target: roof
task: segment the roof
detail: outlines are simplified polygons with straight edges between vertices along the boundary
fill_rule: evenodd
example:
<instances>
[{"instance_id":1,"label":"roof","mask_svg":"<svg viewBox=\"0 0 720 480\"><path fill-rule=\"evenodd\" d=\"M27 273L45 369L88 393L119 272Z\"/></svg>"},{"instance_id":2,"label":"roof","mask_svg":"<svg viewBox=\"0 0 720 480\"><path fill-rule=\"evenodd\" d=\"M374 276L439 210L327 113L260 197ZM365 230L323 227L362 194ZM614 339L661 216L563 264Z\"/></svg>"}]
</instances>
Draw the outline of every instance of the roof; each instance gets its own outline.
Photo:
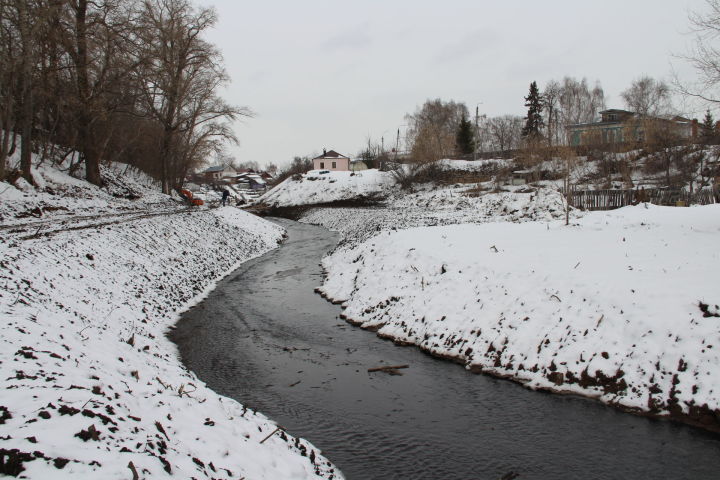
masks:
<instances>
[{"instance_id":1,"label":"roof","mask_svg":"<svg viewBox=\"0 0 720 480\"><path fill-rule=\"evenodd\" d=\"M606 110L599 113L607 113L620 112L630 114L632 115L632 119L646 119L659 120L667 122L681 123L692 123L693 120L677 115L668 117L656 116L641 116L632 112L621 110ZM574 124L569 124L565 125L566 128L571 129L589 127L596 127L616 125L622 125L627 123L628 119L623 120L617 120L593 122Z\"/></svg>"},{"instance_id":2,"label":"roof","mask_svg":"<svg viewBox=\"0 0 720 480\"><path fill-rule=\"evenodd\" d=\"M613 121L597 122L593 122L574 124L568 124L564 126L567 128L578 128L590 126L620 125L624 123L624 122L617 120Z\"/></svg>"},{"instance_id":3,"label":"roof","mask_svg":"<svg viewBox=\"0 0 720 480\"><path fill-rule=\"evenodd\" d=\"M631 115L635 113L630 111L619 109L608 109L598 112L601 114L620 113L631 114Z\"/></svg>"},{"instance_id":4,"label":"roof","mask_svg":"<svg viewBox=\"0 0 720 480\"><path fill-rule=\"evenodd\" d=\"M231 168L233 167L220 165L221 166L214 166L210 167L202 172L205 173L210 173L223 171L227 169L233 169Z\"/></svg>"},{"instance_id":5,"label":"roof","mask_svg":"<svg viewBox=\"0 0 720 480\"><path fill-rule=\"evenodd\" d=\"M246 180L250 181L251 180L259 184L266 184L266 183L265 179L263 179L261 174L255 173L249 173L245 172L247 173L242 173L236 176L237 180L241 181L242 180Z\"/></svg>"},{"instance_id":6,"label":"roof","mask_svg":"<svg viewBox=\"0 0 720 480\"><path fill-rule=\"evenodd\" d=\"M317 159L332 158L350 158L348 157L343 155L333 150L329 150L324 153L324 154L317 157L313 158L313 160Z\"/></svg>"}]
</instances>

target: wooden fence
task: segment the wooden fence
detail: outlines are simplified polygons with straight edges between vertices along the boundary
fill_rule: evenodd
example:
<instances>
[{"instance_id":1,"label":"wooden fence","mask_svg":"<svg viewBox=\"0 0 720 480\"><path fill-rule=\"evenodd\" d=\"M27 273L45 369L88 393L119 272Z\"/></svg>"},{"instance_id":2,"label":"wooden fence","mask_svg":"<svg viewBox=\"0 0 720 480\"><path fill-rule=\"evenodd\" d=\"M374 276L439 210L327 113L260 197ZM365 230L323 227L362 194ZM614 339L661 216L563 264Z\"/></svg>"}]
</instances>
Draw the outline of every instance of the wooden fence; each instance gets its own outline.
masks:
<instances>
[{"instance_id":1,"label":"wooden fence","mask_svg":"<svg viewBox=\"0 0 720 480\"><path fill-rule=\"evenodd\" d=\"M570 197L570 205L585 210L610 210L643 202L649 202L657 205L674 206L703 205L717 203L717 199L720 195L717 189L714 190L710 188L691 193L683 190L675 189L607 190L571 190Z\"/></svg>"}]
</instances>

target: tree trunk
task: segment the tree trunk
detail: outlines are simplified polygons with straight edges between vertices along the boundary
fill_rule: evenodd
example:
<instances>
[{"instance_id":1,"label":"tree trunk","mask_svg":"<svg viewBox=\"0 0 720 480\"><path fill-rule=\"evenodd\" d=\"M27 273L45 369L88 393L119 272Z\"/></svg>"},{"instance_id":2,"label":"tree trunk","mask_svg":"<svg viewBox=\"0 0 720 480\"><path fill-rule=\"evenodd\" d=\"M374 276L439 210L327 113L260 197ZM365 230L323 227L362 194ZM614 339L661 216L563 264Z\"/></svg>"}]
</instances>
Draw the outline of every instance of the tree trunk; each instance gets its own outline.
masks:
<instances>
[{"instance_id":1,"label":"tree trunk","mask_svg":"<svg viewBox=\"0 0 720 480\"><path fill-rule=\"evenodd\" d=\"M102 186L102 180L99 167L100 159L100 153L98 148L97 139L93 137L92 132L91 120L88 115L81 112L78 123L79 129L79 141L84 159L85 163L85 176L86 180L98 186Z\"/></svg>"},{"instance_id":2,"label":"tree trunk","mask_svg":"<svg viewBox=\"0 0 720 480\"><path fill-rule=\"evenodd\" d=\"M170 129L166 128L163 133L163 139L160 153L161 167L161 183L162 193L166 194L170 194L169 170L168 166L170 154L170 147L172 143L172 132Z\"/></svg>"},{"instance_id":3,"label":"tree trunk","mask_svg":"<svg viewBox=\"0 0 720 480\"><path fill-rule=\"evenodd\" d=\"M87 30L87 17L88 0L79 0L75 17L75 40L76 44L75 63L77 78L77 92L79 99L79 104L77 108L82 109L77 114L79 132L78 136L80 149L83 154L86 166L86 180L98 186L102 184L99 167L100 155L97 139L92 134L92 116L93 110L91 102L91 96L88 69Z\"/></svg>"},{"instance_id":4,"label":"tree trunk","mask_svg":"<svg viewBox=\"0 0 720 480\"><path fill-rule=\"evenodd\" d=\"M7 159L11 153L10 139L12 135L14 135L11 123L12 101L12 95L7 95L6 101L3 107L2 123L0 125L0 136L2 140L0 144L0 182L6 178L7 170Z\"/></svg>"},{"instance_id":5,"label":"tree trunk","mask_svg":"<svg viewBox=\"0 0 720 480\"><path fill-rule=\"evenodd\" d=\"M31 81L30 74L31 76L29 59L24 60L22 86L22 103L20 111L20 128L22 133L21 143L20 168L23 176L30 184L34 184L31 171L32 163L32 147L33 113L33 99Z\"/></svg>"}]
</instances>

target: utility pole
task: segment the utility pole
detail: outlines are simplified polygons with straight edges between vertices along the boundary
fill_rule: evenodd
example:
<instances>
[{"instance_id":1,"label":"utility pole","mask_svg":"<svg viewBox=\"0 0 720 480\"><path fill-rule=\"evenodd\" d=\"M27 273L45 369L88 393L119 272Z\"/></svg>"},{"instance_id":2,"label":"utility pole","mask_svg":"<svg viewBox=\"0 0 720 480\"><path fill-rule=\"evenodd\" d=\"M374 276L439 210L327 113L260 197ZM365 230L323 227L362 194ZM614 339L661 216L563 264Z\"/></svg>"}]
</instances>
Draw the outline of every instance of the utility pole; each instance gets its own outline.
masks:
<instances>
[{"instance_id":1,"label":"utility pole","mask_svg":"<svg viewBox=\"0 0 720 480\"><path fill-rule=\"evenodd\" d=\"M479 137L478 132L479 132L478 125L479 110L479 106L476 105L475 126L475 136L474 149L474 153L473 160L476 161L477 159L478 141Z\"/></svg>"},{"instance_id":2,"label":"utility pole","mask_svg":"<svg viewBox=\"0 0 720 480\"><path fill-rule=\"evenodd\" d=\"M395 161L397 162L399 146L400 129L398 126L397 133L396 143L395 152Z\"/></svg>"},{"instance_id":3,"label":"utility pole","mask_svg":"<svg viewBox=\"0 0 720 480\"><path fill-rule=\"evenodd\" d=\"M479 105L483 103L484 102L480 102L476 104L475 125L475 139L473 155L473 160L477 160L478 147L479 139L480 141L479 132Z\"/></svg>"}]
</instances>

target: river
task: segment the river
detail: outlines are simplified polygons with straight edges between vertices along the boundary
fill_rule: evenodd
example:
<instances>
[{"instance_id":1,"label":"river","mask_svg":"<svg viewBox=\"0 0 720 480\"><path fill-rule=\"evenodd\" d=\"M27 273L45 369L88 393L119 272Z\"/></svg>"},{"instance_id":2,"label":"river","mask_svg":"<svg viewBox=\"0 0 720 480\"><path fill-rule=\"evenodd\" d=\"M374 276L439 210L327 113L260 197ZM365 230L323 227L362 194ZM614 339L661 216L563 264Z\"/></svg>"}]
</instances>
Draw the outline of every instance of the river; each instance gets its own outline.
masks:
<instances>
[{"instance_id":1,"label":"river","mask_svg":"<svg viewBox=\"0 0 720 480\"><path fill-rule=\"evenodd\" d=\"M267 415L292 434L310 440L351 480L420 479L464 480L535 479L720 479L720 436L683 425L623 413L588 399L532 391L515 383L470 373L459 365L433 358L412 347L400 347L338 319L341 310L312 291L323 281L319 261L337 243L337 237L323 228L276 218L288 230L289 238L281 247L245 264L220 283L207 299L186 313L169 336L178 345L184 364L215 390ZM409 364L401 376L366 372L369 367Z\"/></svg>"}]
</instances>

